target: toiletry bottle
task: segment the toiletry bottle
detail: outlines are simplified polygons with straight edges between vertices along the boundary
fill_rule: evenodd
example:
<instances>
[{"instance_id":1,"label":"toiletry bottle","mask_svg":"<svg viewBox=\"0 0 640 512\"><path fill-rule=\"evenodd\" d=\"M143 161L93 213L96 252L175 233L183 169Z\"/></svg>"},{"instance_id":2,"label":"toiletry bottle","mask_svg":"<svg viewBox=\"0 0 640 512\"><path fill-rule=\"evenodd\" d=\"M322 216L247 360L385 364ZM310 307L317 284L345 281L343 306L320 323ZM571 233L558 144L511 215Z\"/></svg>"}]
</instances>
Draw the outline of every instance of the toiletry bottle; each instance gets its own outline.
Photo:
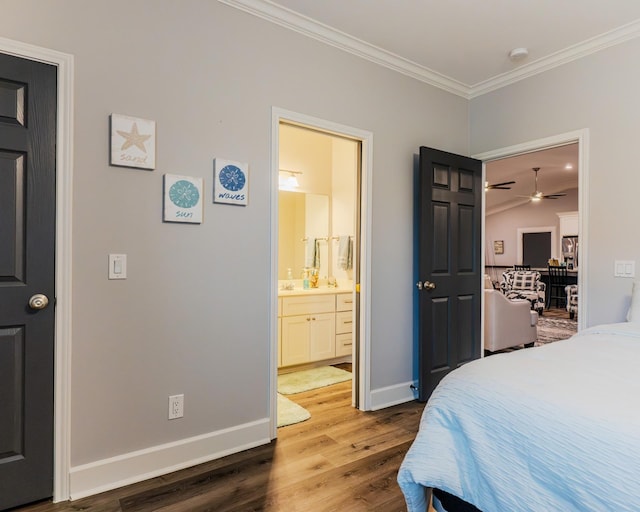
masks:
<instances>
[{"instance_id":1,"label":"toiletry bottle","mask_svg":"<svg viewBox=\"0 0 640 512\"><path fill-rule=\"evenodd\" d=\"M309 269L305 268L303 272L303 287L304 289L308 289L310 288Z\"/></svg>"},{"instance_id":2,"label":"toiletry bottle","mask_svg":"<svg viewBox=\"0 0 640 512\"><path fill-rule=\"evenodd\" d=\"M286 287L289 291L294 289L294 284L292 270L291 268L287 268L287 282Z\"/></svg>"}]
</instances>

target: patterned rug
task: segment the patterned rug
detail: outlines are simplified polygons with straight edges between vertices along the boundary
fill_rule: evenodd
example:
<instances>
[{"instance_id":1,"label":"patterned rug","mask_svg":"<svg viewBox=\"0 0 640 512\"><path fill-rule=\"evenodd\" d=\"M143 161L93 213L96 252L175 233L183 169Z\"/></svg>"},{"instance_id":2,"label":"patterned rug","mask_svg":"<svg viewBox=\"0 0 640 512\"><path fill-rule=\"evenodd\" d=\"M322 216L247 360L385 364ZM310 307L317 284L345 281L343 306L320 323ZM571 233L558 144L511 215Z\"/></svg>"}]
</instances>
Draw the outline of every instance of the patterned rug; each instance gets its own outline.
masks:
<instances>
[{"instance_id":1,"label":"patterned rug","mask_svg":"<svg viewBox=\"0 0 640 512\"><path fill-rule=\"evenodd\" d=\"M543 316L538 318L537 332L538 330L538 339L534 346L537 346L552 342L569 338L577 332L577 321L568 319L556 318L547 318Z\"/></svg>"}]
</instances>

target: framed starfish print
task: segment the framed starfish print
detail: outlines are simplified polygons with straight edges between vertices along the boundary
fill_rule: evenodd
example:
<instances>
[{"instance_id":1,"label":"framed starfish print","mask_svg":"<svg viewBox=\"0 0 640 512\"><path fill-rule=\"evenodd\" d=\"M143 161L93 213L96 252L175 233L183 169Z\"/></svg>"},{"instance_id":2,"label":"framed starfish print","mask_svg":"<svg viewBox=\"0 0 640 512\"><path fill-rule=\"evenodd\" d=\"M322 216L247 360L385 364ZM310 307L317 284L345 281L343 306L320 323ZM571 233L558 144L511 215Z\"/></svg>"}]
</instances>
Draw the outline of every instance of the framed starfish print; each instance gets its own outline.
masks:
<instances>
[{"instance_id":1,"label":"framed starfish print","mask_svg":"<svg viewBox=\"0 0 640 512\"><path fill-rule=\"evenodd\" d=\"M155 166L156 140L156 125L155 121L121 115L111 113L110 120L110 165L154 170Z\"/></svg>"}]
</instances>

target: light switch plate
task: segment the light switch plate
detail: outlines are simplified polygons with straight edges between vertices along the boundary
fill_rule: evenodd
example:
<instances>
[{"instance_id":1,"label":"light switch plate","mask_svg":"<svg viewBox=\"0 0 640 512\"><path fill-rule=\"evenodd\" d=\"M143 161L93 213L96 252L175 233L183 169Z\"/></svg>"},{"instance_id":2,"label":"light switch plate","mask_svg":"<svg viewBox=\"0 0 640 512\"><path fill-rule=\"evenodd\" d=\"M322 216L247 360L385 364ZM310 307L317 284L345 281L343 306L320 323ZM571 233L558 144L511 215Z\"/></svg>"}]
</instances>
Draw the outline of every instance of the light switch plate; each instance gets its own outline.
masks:
<instances>
[{"instance_id":1,"label":"light switch plate","mask_svg":"<svg viewBox=\"0 0 640 512\"><path fill-rule=\"evenodd\" d=\"M618 277L635 278L635 261L631 260L615 260L614 267L614 276Z\"/></svg>"},{"instance_id":2,"label":"light switch plate","mask_svg":"<svg viewBox=\"0 0 640 512\"><path fill-rule=\"evenodd\" d=\"M127 279L127 254L109 254L109 260L108 279L112 280L121 279Z\"/></svg>"}]
</instances>

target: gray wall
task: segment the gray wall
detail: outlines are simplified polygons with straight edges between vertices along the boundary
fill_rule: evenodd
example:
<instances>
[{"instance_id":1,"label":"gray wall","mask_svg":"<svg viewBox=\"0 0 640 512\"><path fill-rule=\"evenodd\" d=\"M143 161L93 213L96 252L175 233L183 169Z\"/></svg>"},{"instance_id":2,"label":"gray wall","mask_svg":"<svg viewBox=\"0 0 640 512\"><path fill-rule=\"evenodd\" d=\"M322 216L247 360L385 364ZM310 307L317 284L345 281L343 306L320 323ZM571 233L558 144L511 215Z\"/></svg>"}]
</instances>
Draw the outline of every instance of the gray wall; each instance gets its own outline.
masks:
<instances>
[{"instance_id":1,"label":"gray wall","mask_svg":"<svg viewBox=\"0 0 640 512\"><path fill-rule=\"evenodd\" d=\"M372 267L372 389L378 389L412 380L412 159L421 144L469 155L467 101L211 0L104 0L3 0L0 35L75 55L75 104L73 244L73 327L71 421L71 464L75 466L268 417L267 399L270 305L270 137L272 105L374 132ZM111 112L157 120L157 168L153 172L108 166L108 117ZM161 223L162 175L168 173L205 177L206 201L203 225L174 225ZM247 208L211 204L212 159L217 157L250 162L250 196ZM107 253L128 253L128 280L107 281ZM185 393L185 419L170 422L166 420L168 394Z\"/></svg>"},{"instance_id":2,"label":"gray wall","mask_svg":"<svg viewBox=\"0 0 640 512\"><path fill-rule=\"evenodd\" d=\"M518 228L525 228L555 226L557 231L557 238L560 238L560 220L557 214L559 212L578 211L578 189L572 189L564 192L566 196L553 200L543 200L537 203L529 201L517 207L486 216L485 221L485 265L508 266L523 263L518 261L517 254L518 239L517 232ZM504 254L498 255L494 254L494 240L504 240ZM558 242L558 253L555 257L559 257L560 245Z\"/></svg>"},{"instance_id":3,"label":"gray wall","mask_svg":"<svg viewBox=\"0 0 640 512\"><path fill-rule=\"evenodd\" d=\"M631 287L630 279L613 278L614 259L639 261L640 245L637 234L638 196L640 177L634 152L637 148L638 124L640 117L640 68L632 64L640 59L640 39L635 39L472 100L471 105L471 130L472 154L479 153L584 128L589 128L588 236L589 259L587 271L589 304L586 314L587 325L623 320L628 306Z\"/></svg>"}]
</instances>

